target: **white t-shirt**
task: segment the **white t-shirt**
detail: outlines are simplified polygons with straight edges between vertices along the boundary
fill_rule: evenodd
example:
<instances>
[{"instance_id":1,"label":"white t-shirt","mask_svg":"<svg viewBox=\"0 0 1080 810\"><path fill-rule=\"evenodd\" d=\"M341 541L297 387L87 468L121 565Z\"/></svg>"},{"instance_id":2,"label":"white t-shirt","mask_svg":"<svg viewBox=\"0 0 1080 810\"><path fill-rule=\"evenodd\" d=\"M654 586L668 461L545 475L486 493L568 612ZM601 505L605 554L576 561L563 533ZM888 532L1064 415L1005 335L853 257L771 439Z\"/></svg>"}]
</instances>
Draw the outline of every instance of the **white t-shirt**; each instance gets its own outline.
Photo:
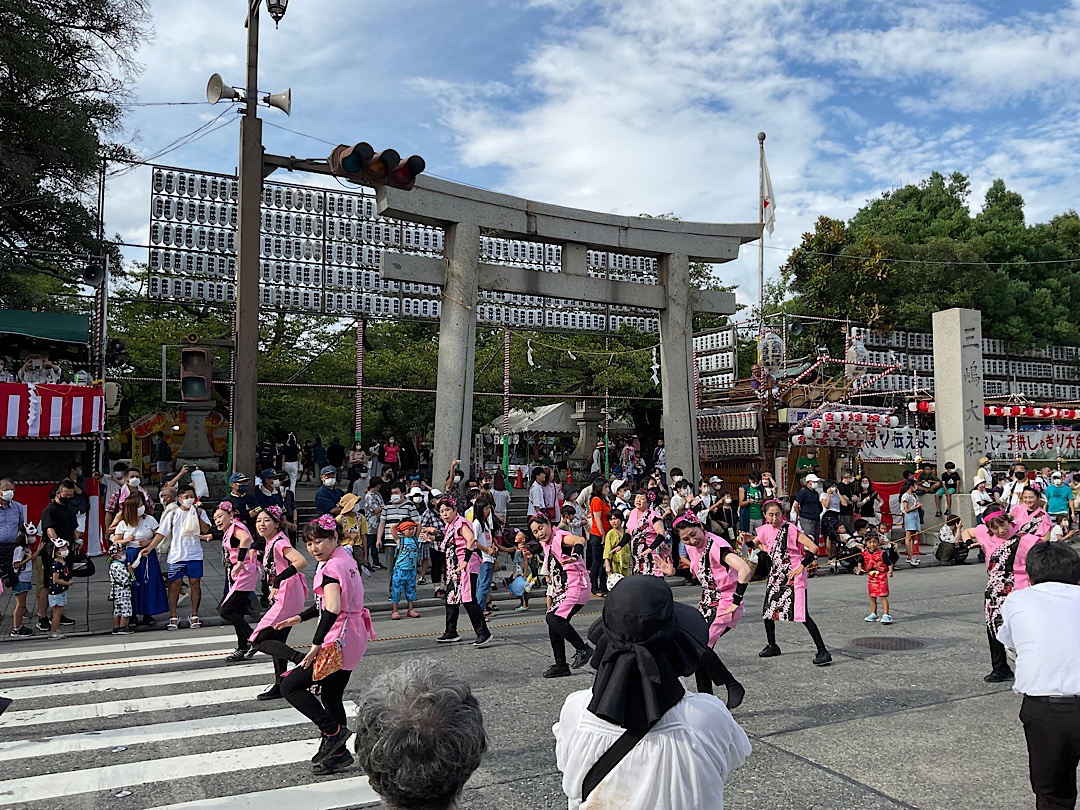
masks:
<instances>
[{"instance_id":1,"label":"white t-shirt","mask_svg":"<svg viewBox=\"0 0 1080 810\"><path fill-rule=\"evenodd\" d=\"M492 490L491 494L494 505L494 511L499 514L504 515L507 513L508 505L511 500L511 493L507 490Z\"/></svg>"},{"instance_id":2,"label":"white t-shirt","mask_svg":"<svg viewBox=\"0 0 1080 810\"><path fill-rule=\"evenodd\" d=\"M582 783L590 768L622 734L624 729L600 719L587 710L591 697L591 689L570 693L565 702L559 720L552 728L556 741L557 766L563 775L563 789L568 798L568 810L585 810L589 808L618 807L622 810L697 810L723 807L724 783L734 769L742 765L751 751L750 740L718 697L689 691L609 773L591 793L587 802L580 802Z\"/></svg>"},{"instance_id":3,"label":"white t-shirt","mask_svg":"<svg viewBox=\"0 0 1080 810\"><path fill-rule=\"evenodd\" d=\"M486 546L493 547L494 542L491 536L491 530L490 526L486 526L478 519L472 520L472 527L476 538L478 542ZM494 556L485 552L481 551L482 563L494 563Z\"/></svg>"},{"instance_id":4,"label":"white t-shirt","mask_svg":"<svg viewBox=\"0 0 1080 810\"><path fill-rule=\"evenodd\" d=\"M125 521L120 521L115 530L114 534L119 534L123 536L123 540L129 548L139 548L143 542L151 540L156 532L158 525L157 519L149 515L143 515L135 527L131 527Z\"/></svg>"},{"instance_id":5,"label":"white t-shirt","mask_svg":"<svg viewBox=\"0 0 1080 810\"><path fill-rule=\"evenodd\" d=\"M18 582L23 583L28 583L32 582L33 570L33 565L28 564L19 569L18 575ZM28 557L29 553L28 549L22 546L16 546L13 551L13 563L19 563Z\"/></svg>"},{"instance_id":6,"label":"white t-shirt","mask_svg":"<svg viewBox=\"0 0 1080 810\"><path fill-rule=\"evenodd\" d=\"M189 530L195 528L195 532L183 531L185 521L194 509L200 521L209 525L209 521L206 514L202 509L193 506L191 510L186 511L178 507L164 516L158 530L161 536L171 538L166 562L173 565L183 562L200 560L204 559L203 545L198 535L202 532L201 524L197 526L188 526Z\"/></svg>"},{"instance_id":7,"label":"white t-shirt","mask_svg":"<svg viewBox=\"0 0 1080 810\"><path fill-rule=\"evenodd\" d=\"M1048 539L1051 541L1059 542L1063 539L1066 529L1059 524L1054 524L1050 531Z\"/></svg>"},{"instance_id":8,"label":"white t-shirt","mask_svg":"<svg viewBox=\"0 0 1080 810\"><path fill-rule=\"evenodd\" d=\"M529 516L533 515L539 512L545 512L547 505L545 499L544 489L538 482L534 482L530 487L529 498Z\"/></svg>"}]
</instances>

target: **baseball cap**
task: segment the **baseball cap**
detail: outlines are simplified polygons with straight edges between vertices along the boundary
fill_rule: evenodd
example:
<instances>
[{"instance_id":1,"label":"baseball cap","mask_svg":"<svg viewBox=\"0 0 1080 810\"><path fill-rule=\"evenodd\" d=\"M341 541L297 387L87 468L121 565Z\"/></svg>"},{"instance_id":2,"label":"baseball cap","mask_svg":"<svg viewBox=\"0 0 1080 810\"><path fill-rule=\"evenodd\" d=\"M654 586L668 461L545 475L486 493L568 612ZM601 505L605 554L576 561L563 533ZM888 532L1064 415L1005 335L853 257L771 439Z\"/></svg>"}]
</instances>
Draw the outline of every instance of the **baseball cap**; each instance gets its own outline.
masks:
<instances>
[{"instance_id":1,"label":"baseball cap","mask_svg":"<svg viewBox=\"0 0 1080 810\"><path fill-rule=\"evenodd\" d=\"M813 474L809 474L803 479L807 482L817 482L821 480L819 477Z\"/></svg>"},{"instance_id":2,"label":"baseball cap","mask_svg":"<svg viewBox=\"0 0 1080 810\"><path fill-rule=\"evenodd\" d=\"M1063 478L1063 474L1059 471L1056 471L1051 474L1051 479L1057 479L1059 480Z\"/></svg>"},{"instance_id":3,"label":"baseball cap","mask_svg":"<svg viewBox=\"0 0 1080 810\"><path fill-rule=\"evenodd\" d=\"M328 465L322 468L320 472L320 477L328 475L337 473L337 470L334 466Z\"/></svg>"},{"instance_id":4,"label":"baseball cap","mask_svg":"<svg viewBox=\"0 0 1080 810\"><path fill-rule=\"evenodd\" d=\"M229 484L244 482L249 480L248 476L241 472L234 472L229 479Z\"/></svg>"},{"instance_id":5,"label":"baseball cap","mask_svg":"<svg viewBox=\"0 0 1080 810\"><path fill-rule=\"evenodd\" d=\"M612 482L612 491L617 494L621 489L627 486L625 479L617 479Z\"/></svg>"},{"instance_id":6,"label":"baseball cap","mask_svg":"<svg viewBox=\"0 0 1080 810\"><path fill-rule=\"evenodd\" d=\"M277 474L275 470L271 468L267 468L262 471L259 476L261 479L266 480L275 478Z\"/></svg>"},{"instance_id":7,"label":"baseball cap","mask_svg":"<svg viewBox=\"0 0 1080 810\"><path fill-rule=\"evenodd\" d=\"M723 483L723 479L716 475L710 477L708 482L711 484L716 483Z\"/></svg>"},{"instance_id":8,"label":"baseball cap","mask_svg":"<svg viewBox=\"0 0 1080 810\"><path fill-rule=\"evenodd\" d=\"M431 489L429 492L429 496L433 498L438 498L443 494L442 491L435 489Z\"/></svg>"}]
</instances>

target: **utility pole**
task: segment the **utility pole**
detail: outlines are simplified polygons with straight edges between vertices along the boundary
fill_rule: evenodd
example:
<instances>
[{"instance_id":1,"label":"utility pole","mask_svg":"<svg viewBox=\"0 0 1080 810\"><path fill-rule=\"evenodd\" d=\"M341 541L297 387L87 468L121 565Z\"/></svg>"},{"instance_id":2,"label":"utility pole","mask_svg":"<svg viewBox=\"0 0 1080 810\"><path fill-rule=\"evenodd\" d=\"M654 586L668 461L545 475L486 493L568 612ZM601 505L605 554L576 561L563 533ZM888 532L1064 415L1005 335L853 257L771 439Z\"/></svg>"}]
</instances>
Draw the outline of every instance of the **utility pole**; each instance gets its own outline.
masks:
<instances>
[{"instance_id":1,"label":"utility pole","mask_svg":"<svg viewBox=\"0 0 1080 810\"><path fill-rule=\"evenodd\" d=\"M258 408L257 399L260 290L260 249L261 201L263 190L263 162L262 123L258 115L258 53L260 1L249 3L247 22L247 71L244 95L244 109L240 124L237 279L234 331L235 359L233 409L231 415L232 443L232 464L235 469L246 470L253 465L256 457Z\"/></svg>"}]
</instances>

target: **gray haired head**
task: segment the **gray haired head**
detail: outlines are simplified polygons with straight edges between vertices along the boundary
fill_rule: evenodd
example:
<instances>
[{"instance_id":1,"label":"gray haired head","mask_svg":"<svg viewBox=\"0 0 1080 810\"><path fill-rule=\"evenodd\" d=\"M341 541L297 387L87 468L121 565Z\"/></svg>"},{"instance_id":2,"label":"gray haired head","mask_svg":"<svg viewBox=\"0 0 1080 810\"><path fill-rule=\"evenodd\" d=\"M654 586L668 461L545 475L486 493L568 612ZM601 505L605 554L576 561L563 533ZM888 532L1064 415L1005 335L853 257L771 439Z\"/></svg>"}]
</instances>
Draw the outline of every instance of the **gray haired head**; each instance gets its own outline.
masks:
<instances>
[{"instance_id":1,"label":"gray haired head","mask_svg":"<svg viewBox=\"0 0 1080 810\"><path fill-rule=\"evenodd\" d=\"M480 763L487 748L482 712L468 685L455 673L430 658L410 661L375 678L359 701L355 748L359 765L368 776L371 786L382 798L388 810L453 810L465 784Z\"/></svg>"}]
</instances>

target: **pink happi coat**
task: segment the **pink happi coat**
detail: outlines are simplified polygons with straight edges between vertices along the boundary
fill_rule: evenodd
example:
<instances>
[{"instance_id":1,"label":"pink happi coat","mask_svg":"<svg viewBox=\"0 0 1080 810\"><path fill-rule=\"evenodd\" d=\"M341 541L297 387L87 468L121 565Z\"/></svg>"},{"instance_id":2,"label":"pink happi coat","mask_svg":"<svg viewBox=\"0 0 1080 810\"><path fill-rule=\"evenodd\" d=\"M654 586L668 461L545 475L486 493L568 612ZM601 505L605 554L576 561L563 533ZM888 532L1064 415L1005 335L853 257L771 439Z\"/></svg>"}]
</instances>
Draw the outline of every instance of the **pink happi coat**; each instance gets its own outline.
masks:
<instances>
[{"instance_id":1,"label":"pink happi coat","mask_svg":"<svg viewBox=\"0 0 1080 810\"><path fill-rule=\"evenodd\" d=\"M700 547L684 544L690 563L691 572L702 583L703 591L698 607L709 623L709 645L713 646L726 631L734 628L742 616L744 607L741 603L733 612L722 616L716 615L731 606L738 581L738 573L724 565L723 559L733 550L726 540L710 532L705 532L705 543Z\"/></svg>"},{"instance_id":2,"label":"pink happi coat","mask_svg":"<svg viewBox=\"0 0 1080 810\"><path fill-rule=\"evenodd\" d=\"M376 638L369 610L364 607L364 588L361 575L352 554L344 547L338 546L327 561L319 564L314 577L313 586L316 599L316 605L321 612L323 608L323 583L328 578L336 581L341 589L340 610L334 623L324 639L323 646L336 643L341 646L342 670L351 671L357 667L366 649L368 642Z\"/></svg>"},{"instance_id":3,"label":"pink happi coat","mask_svg":"<svg viewBox=\"0 0 1080 810\"><path fill-rule=\"evenodd\" d=\"M563 544L564 538L572 536L564 530L553 528L551 537L543 546L545 550L547 567L552 587L550 612L567 619L575 606L585 605L590 597L590 579L584 560L580 559L568 562L563 561L564 557L569 558L569 551Z\"/></svg>"},{"instance_id":4,"label":"pink happi coat","mask_svg":"<svg viewBox=\"0 0 1080 810\"><path fill-rule=\"evenodd\" d=\"M270 607L256 626L251 637L253 643L261 631L272 628L275 624L302 612L309 593L306 578L302 572L298 572L283 582L275 594ZM265 555L266 565L265 569L267 582L273 588L273 579L291 565L284 553L293 547L289 538L284 532L280 532L267 543Z\"/></svg>"},{"instance_id":5,"label":"pink happi coat","mask_svg":"<svg viewBox=\"0 0 1080 810\"><path fill-rule=\"evenodd\" d=\"M255 592L261 576L262 567L259 563L257 553L254 549L249 547L240 575L234 579L232 571L239 560L239 539L234 547L232 540L237 529L247 532L247 527L234 518L224 532L223 539L223 560L225 568L226 578L229 587L223 602L237 592Z\"/></svg>"}]
</instances>

